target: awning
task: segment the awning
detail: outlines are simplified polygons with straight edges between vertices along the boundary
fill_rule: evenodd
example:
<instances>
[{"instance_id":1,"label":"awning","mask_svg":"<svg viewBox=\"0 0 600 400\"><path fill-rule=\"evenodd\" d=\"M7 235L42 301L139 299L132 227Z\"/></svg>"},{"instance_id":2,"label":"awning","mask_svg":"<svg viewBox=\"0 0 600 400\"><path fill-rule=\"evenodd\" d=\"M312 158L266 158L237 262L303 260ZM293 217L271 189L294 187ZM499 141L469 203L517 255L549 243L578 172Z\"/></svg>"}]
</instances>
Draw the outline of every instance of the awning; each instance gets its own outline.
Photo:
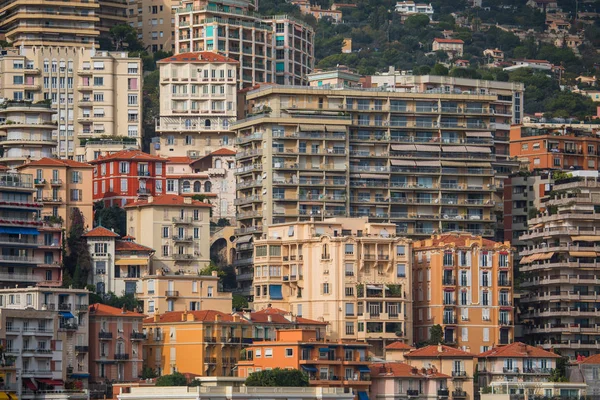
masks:
<instances>
[{"instance_id":1,"label":"awning","mask_svg":"<svg viewBox=\"0 0 600 400\"><path fill-rule=\"evenodd\" d=\"M34 228L11 227L10 227L0 227L0 233L11 234L20 234L37 235L39 234L38 230Z\"/></svg>"},{"instance_id":2,"label":"awning","mask_svg":"<svg viewBox=\"0 0 600 400\"><path fill-rule=\"evenodd\" d=\"M596 252L592 251L570 251L569 254L570 256L577 257L588 257L595 258L596 256Z\"/></svg>"},{"instance_id":3,"label":"awning","mask_svg":"<svg viewBox=\"0 0 600 400\"><path fill-rule=\"evenodd\" d=\"M275 300L281 300L283 299L282 292L282 285L269 285L269 291L270 299Z\"/></svg>"},{"instance_id":4,"label":"awning","mask_svg":"<svg viewBox=\"0 0 600 400\"><path fill-rule=\"evenodd\" d=\"M459 153L467 152L465 146L442 146L443 153L444 152L461 152Z\"/></svg>"},{"instance_id":5,"label":"awning","mask_svg":"<svg viewBox=\"0 0 600 400\"><path fill-rule=\"evenodd\" d=\"M466 165L466 163L465 162L447 161L442 161L441 164L445 167L465 167Z\"/></svg>"},{"instance_id":6,"label":"awning","mask_svg":"<svg viewBox=\"0 0 600 400\"><path fill-rule=\"evenodd\" d=\"M491 149L488 147L469 146L465 146L467 152L476 153L487 153L487 154L491 153Z\"/></svg>"},{"instance_id":7,"label":"awning","mask_svg":"<svg viewBox=\"0 0 600 400\"><path fill-rule=\"evenodd\" d=\"M67 311L59 311L59 315L64 318L70 319L74 318L74 316L71 312Z\"/></svg>"},{"instance_id":8,"label":"awning","mask_svg":"<svg viewBox=\"0 0 600 400\"><path fill-rule=\"evenodd\" d=\"M90 374L86 373L81 373L77 374L71 374L70 377L74 379L84 379L89 378Z\"/></svg>"},{"instance_id":9,"label":"awning","mask_svg":"<svg viewBox=\"0 0 600 400\"><path fill-rule=\"evenodd\" d=\"M550 253L546 253L540 254L537 260L546 260L551 259L554 254L554 252L548 252Z\"/></svg>"},{"instance_id":10,"label":"awning","mask_svg":"<svg viewBox=\"0 0 600 400\"><path fill-rule=\"evenodd\" d=\"M9 394L5 392L0 392L0 400L12 400Z\"/></svg>"},{"instance_id":11,"label":"awning","mask_svg":"<svg viewBox=\"0 0 600 400\"><path fill-rule=\"evenodd\" d=\"M302 364L302 368L306 371L311 372L316 372L318 371L317 368L311 366L303 365Z\"/></svg>"},{"instance_id":12,"label":"awning","mask_svg":"<svg viewBox=\"0 0 600 400\"><path fill-rule=\"evenodd\" d=\"M35 379L39 382L43 383L47 385L54 386L61 386L64 384L62 380L48 379Z\"/></svg>"},{"instance_id":13,"label":"awning","mask_svg":"<svg viewBox=\"0 0 600 400\"><path fill-rule=\"evenodd\" d=\"M366 285L366 288L370 290L383 290L383 287L382 286L370 285Z\"/></svg>"},{"instance_id":14,"label":"awning","mask_svg":"<svg viewBox=\"0 0 600 400\"><path fill-rule=\"evenodd\" d=\"M525 256L521 258L520 263L521 264L529 264L527 263L531 262L531 256Z\"/></svg>"},{"instance_id":15,"label":"awning","mask_svg":"<svg viewBox=\"0 0 600 400\"><path fill-rule=\"evenodd\" d=\"M414 151L416 150L416 146L414 145L391 145L391 149L395 151Z\"/></svg>"},{"instance_id":16,"label":"awning","mask_svg":"<svg viewBox=\"0 0 600 400\"><path fill-rule=\"evenodd\" d=\"M477 137L488 138L492 138L493 136L491 132L476 132L468 131L465 133L466 137Z\"/></svg>"},{"instance_id":17,"label":"awning","mask_svg":"<svg viewBox=\"0 0 600 400\"><path fill-rule=\"evenodd\" d=\"M366 373L370 372L370 368L367 366L363 365L359 365L358 368L359 372L366 372Z\"/></svg>"},{"instance_id":18,"label":"awning","mask_svg":"<svg viewBox=\"0 0 600 400\"><path fill-rule=\"evenodd\" d=\"M319 352L329 352L331 349L328 347L321 347L323 348L319 348Z\"/></svg>"},{"instance_id":19,"label":"awning","mask_svg":"<svg viewBox=\"0 0 600 400\"><path fill-rule=\"evenodd\" d=\"M367 179L386 179L387 181L387 175L366 174L365 174L360 174L360 178Z\"/></svg>"},{"instance_id":20,"label":"awning","mask_svg":"<svg viewBox=\"0 0 600 400\"><path fill-rule=\"evenodd\" d=\"M121 259L115 261L115 265L148 265L148 259Z\"/></svg>"},{"instance_id":21,"label":"awning","mask_svg":"<svg viewBox=\"0 0 600 400\"><path fill-rule=\"evenodd\" d=\"M473 167L484 167L491 168L491 164L490 163L472 162L470 162L470 161L466 163L466 166L470 168Z\"/></svg>"},{"instance_id":22,"label":"awning","mask_svg":"<svg viewBox=\"0 0 600 400\"><path fill-rule=\"evenodd\" d=\"M435 152L439 152L440 150L441 149L437 146L425 145L417 145L415 146L417 151Z\"/></svg>"},{"instance_id":23,"label":"awning","mask_svg":"<svg viewBox=\"0 0 600 400\"><path fill-rule=\"evenodd\" d=\"M415 162L414 161L406 160L402 160L392 159L391 161L390 159L391 165L396 166L409 166L413 167L415 166Z\"/></svg>"},{"instance_id":24,"label":"awning","mask_svg":"<svg viewBox=\"0 0 600 400\"><path fill-rule=\"evenodd\" d=\"M250 242L250 240L254 237L251 235L248 235L239 237L238 238L236 241L237 244L241 244Z\"/></svg>"},{"instance_id":25,"label":"awning","mask_svg":"<svg viewBox=\"0 0 600 400\"><path fill-rule=\"evenodd\" d=\"M27 388L33 391L37 391L37 387L36 386L30 378L26 378L28 379L23 379L23 382Z\"/></svg>"},{"instance_id":26,"label":"awning","mask_svg":"<svg viewBox=\"0 0 600 400\"><path fill-rule=\"evenodd\" d=\"M600 236L572 236L572 240L575 241L596 242L600 242Z\"/></svg>"},{"instance_id":27,"label":"awning","mask_svg":"<svg viewBox=\"0 0 600 400\"><path fill-rule=\"evenodd\" d=\"M325 129L329 132L346 132L346 128L345 126L331 125L327 125Z\"/></svg>"},{"instance_id":28,"label":"awning","mask_svg":"<svg viewBox=\"0 0 600 400\"><path fill-rule=\"evenodd\" d=\"M367 392L363 391L359 391L358 394L358 400L369 400L369 396L368 396Z\"/></svg>"},{"instance_id":29,"label":"awning","mask_svg":"<svg viewBox=\"0 0 600 400\"><path fill-rule=\"evenodd\" d=\"M420 166L435 167L440 167L441 165L440 161L438 160L435 160L431 161L416 161L416 166L422 167Z\"/></svg>"},{"instance_id":30,"label":"awning","mask_svg":"<svg viewBox=\"0 0 600 400\"><path fill-rule=\"evenodd\" d=\"M300 125L299 127L300 131L322 131L320 132L325 131L325 126L323 125Z\"/></svg>"}]
</instances>

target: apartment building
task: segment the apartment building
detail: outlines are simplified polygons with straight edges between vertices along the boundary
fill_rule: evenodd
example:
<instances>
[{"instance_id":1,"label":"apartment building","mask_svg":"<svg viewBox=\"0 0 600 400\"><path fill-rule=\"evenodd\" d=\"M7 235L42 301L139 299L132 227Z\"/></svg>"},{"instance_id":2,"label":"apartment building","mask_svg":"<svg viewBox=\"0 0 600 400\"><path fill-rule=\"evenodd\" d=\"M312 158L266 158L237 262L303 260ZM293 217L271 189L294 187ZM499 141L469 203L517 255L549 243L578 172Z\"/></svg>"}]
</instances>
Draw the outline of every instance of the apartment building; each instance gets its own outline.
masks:
<instances>
[{"instance_id":1,"label":"apartment building","mask_svg":"<svg viewBox=\"0 0 600 400\"><path fill-rule=\"evenodd\" d=\"M136 295L141 304L141 308L146 315L151 315L170 312L195 311L211 310L226 313L231 313L232 307L232 293L220 291L219 278L215 270L211 275L206 275L178 273L169 273L158 270L142 277L140 284L140 290Z\"/></svg>"},{"instance_id":2,"label":"apartment building","mask_svg":"<svg viewBox=\"0 0 600 400\"><path fill-rule=\"evenodd\" d=\"M567 373L569 374L571 382L581 382L587 384L587 395L592 396L596 396L600 395L600 383L597 377L600 370L600 355L594 355L592 356L583 358L576 363L567 367Z\"/></svg>"},{"instance_id":3,"label":"apartment building","mask_svg":"<svg viewBox=\"0 0 600 400\"><path fill-rule=\"evenodd\" d=\"M460 39L456 39L434 38L432 45L432 52L441 51L446 53L450 59L454 59L463 55L464 41Z\"/></svg>"},{"instance_id":4,"label":"apartment building","mask_svg":"<svg viewBox=\"0 0 600 400\"><path fill-rule=\"evenodd\" d=\"M186 0L181 3L175 18L175 53L200 52L207 51L216 52L239 62L239 83L245 87L268 82L299 85L306 84L305 75L311 72L314 66L314 30L310 26L287 15L263 17L255 13L256 5L252 2L240 2L233 4L226 2L208 2L204 0Z\"/></svg>"},{"instance_id":5,"label":"apartment building","mask_svg":"<svg viewBox=\"0 0 600 400\"><path fill-rule=\"evenodd\" d=\"M20 48L8 49L6 53L0 56L0 97L12 100L37 102L45 100L50 102L51 108L55 113L52 118L55 123L52 140L57 142L55 154L60 158L74 159L81 162L87 161L85 146L87 140L102 136L119 137L126 137L134 141L136 147L141 146L141 121L142 75L140 58L129 58L127 53L115 52L98 52L83 43L79 46L52 47L44 40L44 46L39 48L26 45ZM69 7L84 4L84 7L97 7L97 3L69 3ZM71 15L76 19L82 18L79 14L72 15L73 11L65 11L65 16ZM45 7L40 18L45 18L49 13ZM68 39L68 35L52 36L59 42L63 36ZM9 2L15 4L23 3L19 1ZM45 154L36 157L50 156ZM29 9L27 15L32 15Z\"/></svg>"},{"instance_id":6,"label":"apartment building","mask_svg":"<svg viewBox=\"0 0 600 400\"><path fill-rule=\"evenodd\" d=\"M139 313L102 304L97 303L89 306L89 360L90 382L123 382L137 380L142 370L142 345L147 336L142 332L144 315Z\"/></svg>"},{"instance_id":7,"label":"apartment building","mask_svg":"<svg viewBox=\"0 0 600 400\"><path fill-rule=\"evenodd\" d=\"M121 238L116 233L101 226L98 226L82 235L86 240L92 260L92 270L90 271L88 284L94 285L97 294L104 294L111 292L119 296L126 294L139 294L142 290L142 277L151 273L150 257L154 254L154 250L134 242L134 238L128 236Z\"/></svg>"},{"instance_id":8,"label":"apartment building","mask_svg":"<svg viewBox=\"0 0 600 400\"><path fill-rule=\"evenodd\" d=\"M330 323L329 332L332 339L367 341L372 346L371 351L376 354L383 354L383 349L389 341L400 339L412 344L411 266L411 242L395 236L395 224L369 223L366 218L332 218L323 220L271 225L264 233L265 237L254 241L254 269L253 284L254 308L259 309L270 306L289 310L299 316L315 319L321 316ZM239 267L238 279L246 272Z\"/></svg>"},{"instance_id":9,"label":"apartment building","mask_svg":"<svg viewBox=\"0 0 600 400\"><path fill-rule=\"evenodd\" d=\"M325 88L329 87L333 88L348 87L360 87L360 81L362 77L361 75L345 66L338 66L333 69L317 70L307 75L309 86Z\"/></svg>"},{"instance_id":10,"label":"apartment building","mask_svg":"<svg viewBox=\"0 0 600 400\"><path fill-rule=\"evenodd\" d=\"M324 321L322 317L315 320L305 318L284 310L272 307L268 307L255 312L243 311L239 311L235 313L244 321L256 327L250 334L251 342L272 341L276 339L276 332L285 329L297 329L314 331L318 340L325 338L328 332L329 323Z\"/></svg>"},{"instance_id":11,"label":"apartment building","mask_svg":"<svg viewBox=\"0 0 600 400\"><path fill-rule=\"evenodd\" d=\"M396 398L403 398L408 397L417 399L440 398L447 397L447 381L451 378L449 375L440 373L435 368L422 369L418 369L406 363L400 362L386 362L382 363L371 364L371 377L372 383L370 391L370 398L375 399L384 399L391 393L395 394Z\"/></svg>"},{"instance_id":12,"label":"apartment building","mask_svg":"<svg viewBox=\"0 0 600 400\"><path fill-rule=\"evenodd\" d=\"M57 130L57 122L52 120L53 111L48 103L34 104L27 102L4 101L0 103L0 154L1 152L0 162L12 169L32 159L38 159L44 157L51 157L55 150L58 143L53 136Z\"/></svg>"},{"instance_id":13,"label":"apartment building","mask_svg":"<svg viewBox=\"0 0 600 400\"><path fill-rule=\"evenodd\" d=\"M395 11L401 15L402 21L405 21L409 16L418 14L427 15L431 21L434 13L433 7L430 2L429 4L423 3L416 3L413 1L404 1L400 2L397 2L395 6Z\"/></svg>"},{"instance_id":14,"label":"apartment building","mask_svg":"<svg viewBox=\"0 0 600 400\"><path fill-rule=\"evenodd\" d=\"M331 341L317 337L317 332L313 330L301 329L276 330L276 336L274 341L256 342L245 348L238 363L238 376L243 378L249 376L254 372L276 368L293 369L304 371L309 377L309 386L330 387L344 387L357 394L359 399L365 398L369 390L371 382L368 354L368 343Z\"/></svg>"},{"instance_id":15,"label":"apartment building","mask_svg":"<svg viewBox=\"0 0 600 400\"><path fill-rule=\"evenodd\" d=\"M514 313L513 290L512 252L509 242L499 243L466 234L445 234L413 243L413 287L415 342L427 341L432 325L442 325L445 343L455 345L465 350L479 352L489 350L494 344L503 345L511 343L514 337Z\"/></svg>"},{"instance_id":16,"label":"apartment building","mask_svg":"<svg viewBox=\"0 0 600 400\"><path fill-rule=\"evenodd\" d=\"M138 39L147 46L147 50L154 53L160 51L171 52L175 52L175 23L176 11L179 6L179 1L173 0L166 0L156 1L151 4L144 3L142 0L129 1L128 14L129 24L138 30Z\"/></svg>"},{"instance_id":17,"label":"apartment building","mask_svg":"<svg viewBox=\"0 0 600 400\"><path fill-rule=\"evenodd\" d=\"M50 224L46 224L39 218L43 205L33 199L34 187L33 175L7 172L0 172L0 286L4 288L30 284L37 284L43 286L57 286L61 284L62 278L62 269L60 263L62 259L62 233L60 227Z\"/></svg>"},{"instance_id":18,"label":"apartment building","mask_svg":"<svg viewBox=\"0 0 600 400\"><path fill-rule=\"evenodd\" d=\"M136 201L126 206L128 231L129 235L138 238L141 245L157 250L152 259L153 271L163 270L167 272L197 272L206 266L210 261L210 204L177 195L163 195L161 196L150 196L146 199Z\"/></svg>"},{"instance_id":19,"label":"apartment building","mask_svg":"<svg viewBox=\"0 0 600 400\"><path fill-rule=\"evenodd\" d=\"M92 177L93 166L89 164L67 159L45 158L27 162L18 168L19 172L34 176L34 198L36 202L43 204L41 215L44 220L62 222L66 231L70 230L72 213L76 208L82 213L86 226L91 226L93 222Z\"/></svg>"},{"instance_id":20,"label":"apartment building","mask_svg":"<svg viewBox=\"0 0 600 400\"><path fill-rule=\"evenodd\" d=\"M238 138L237 205L240 234L253 233L259 234L272 224L332 216L369 217L371 221L396 223L396 234L413 237L428 236L435 232L464 231L488 237L494 235L495 219L493 215L495 186L492 163L495 159L490 122L490 108L497 96L475 93L450 93L446 94L406 93L352 89L338 90L295 87L287 88L272 86L251 91L246 95L250 110L268 107L270 111L235 123Z\"/></svg>"},{"instance_id":21,"label":"apartment building","mask_svg":"<svg viewBox=\"0 0 600 400\"><path fill-rule=\"evenodd\" d=\"M180 157L184 156L196 158L207 155L221 148L234 149L234 134L229 126L236 120L237 106L236 90L238 81L237 70L239 62L216 53L204 51L203 52L183 53L157 61L160 72L160 116L156 120L156 132L158 136L152 144L152 153L164 157Z\"/></svg>"},{"instance_id":22,"label":"apartment building","mask_svg":"<svg viewBox=\"0 0 600 400\"><path fill-rule=\"evenodd\" d=\"M529 231L520 237L528 246L521 252L520 271L526 275L520 287L529 292L519 300L522 308L520 319L526 328L525 335L529 342L545 349L557 349L564 356L574 359L578 356L587 356L597 354L600 341L600 333L596 327L598 323L598 307L596 302L598 261L600 230L597 205L600 201L600 185L595 178L571 178L555 182L537 216L529 219Z\"/></svg>"},{"instance_id":23,"label":"apartment building","mask_svg":"<svg viewBox=\"0 0 600 400\"><path fill-rule=\"evenodd\" d=\"M13 312L6 317L11 316L18 321L14 326L19 328L15 333L14 344L23 343L23 348L52 350L50 351L36 351L29 355L22 353L21 377L26 388L31 391L37 391L39 378L51 380L74 381L78 387L87 387L88 377L88 344L89 332L88 297L90 293L86 290L78 289L39 287L28 287L26 288L0 289L0 300L3 326L10 326L9 321L5 320L5 312ZM28 313L33 313L30 317L39 320L27 324ZM34 332L30 338L23 332ZM39 399L35 395L24 398ZM10 334L8 330L2 334ZM43 340L46 344L42 345Z\"/></svg>"},{"instance_id":24,"label":"apartment building","mask_svg":"<svg viewBox=\"0 0 600 400\"><path fill-rule=\"evenodd\" d=\"M447 382L447 387L444 383L440 383L437 394L439 398L447 398L471 400L475 398L474 383L474 378L476 370L476 355L459 349L443 345L432 345L414 350L406 354L407 363L418 370L433 370L440 374L446 375L451 377Z\"/></svg>"},{"instance_id":25,"label":"apartment building","mask_svg":"<svg viewBox=\"0 0 600 400\"><path fill-rule=\"evenodd\" d=\"M527 124L512 126L510 133L511 142L510 147L510 155L528 163L529 170L542 169L559 169L592 170L597 171L600 167L600 137L595 129L577 125L551 124Z\"/></svg>"},{"instance_id":26,"label":"apartment building","mask_svg":"<svg viewBox=\"0 0 600 400\"><path fill-rule=\"evenodd\" d=\"M557 366L557 360L561 357L558 354L519 342L516 342L506 346L498 346L478 355L478 371L479 387L490 387L492 395L507 394L529 395L531 399L534 395L548 397L560 396L562 398L584 395L587 386L583 383L561 382L550 382L552 372Z\"/></svg>"},{"instance_id":27,"label":"apartment building","mask_svg":"<svg viewBox=\"0 0 600 400\"><path fill-rule=\"evenodd\" d=\"M93 185L93 197L94 201L102 200L106 206L118 205L122 207L135 201L139 198L145 198L149 196L159 196L166 192L165 181L167 159L144 153L138 150L125 150L99 157L90 163L94 166Z\"/></svg>"}]
</instances>

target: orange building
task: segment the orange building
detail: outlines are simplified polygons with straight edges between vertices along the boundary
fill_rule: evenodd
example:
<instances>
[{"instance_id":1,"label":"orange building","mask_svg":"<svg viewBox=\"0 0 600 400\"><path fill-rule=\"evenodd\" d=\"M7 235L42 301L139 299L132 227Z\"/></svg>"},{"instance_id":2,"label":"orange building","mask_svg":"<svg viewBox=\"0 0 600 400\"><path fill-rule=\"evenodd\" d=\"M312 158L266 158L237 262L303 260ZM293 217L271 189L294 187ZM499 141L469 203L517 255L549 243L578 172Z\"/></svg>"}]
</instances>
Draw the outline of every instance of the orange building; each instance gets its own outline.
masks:
<instances>
[{"instance_id":1,"label":"orange building","mask_svg":"<svg viewBox=\"0 0 600 400\"><path fill-rule=\"evenodd\" d=\"M520 160L528 162L530 170L541 169L564 169L587 170L598 170L600 166L600 136L597 135L598 131L584 126L572 126L545 124L529 124L525 125L512 125L510 133L510 157L516 157Z\"/></svg>"},{"instance_id":2,"label":"orange building","mask_svg":"<svg viewBox=\"0 0 600 400\"><path fill-rule=\"evenodd\" d=\"M500 243L467 234L453 234L436 235L413 244L413 273L414 335L415 341L420 342L427 340L432 326L441 325L446 343L452 343L465 350L477 353L489 350L494 345L511 343L513 339L514 317L512 275L512 251L509 242Z\"/></svg>"},{"instance_id":3,"label":"orange building","mask_svg":"<svg viewBox=\"0 0 600 400\"><path fill-rule=\"evenodd\" d=\"M247 348L238 364L238 373L240 377L246 377L255 372L276 368L297 369L308 372L310 385L331 387L338 386L349 387L362 399L371 386L370 369L370 363L367 357L369 344L362 342L352 342L330 341L319 338L315 329L289 329L285 330L277 330L275 341L256 342Z\"/></svg>"}]
</instances>

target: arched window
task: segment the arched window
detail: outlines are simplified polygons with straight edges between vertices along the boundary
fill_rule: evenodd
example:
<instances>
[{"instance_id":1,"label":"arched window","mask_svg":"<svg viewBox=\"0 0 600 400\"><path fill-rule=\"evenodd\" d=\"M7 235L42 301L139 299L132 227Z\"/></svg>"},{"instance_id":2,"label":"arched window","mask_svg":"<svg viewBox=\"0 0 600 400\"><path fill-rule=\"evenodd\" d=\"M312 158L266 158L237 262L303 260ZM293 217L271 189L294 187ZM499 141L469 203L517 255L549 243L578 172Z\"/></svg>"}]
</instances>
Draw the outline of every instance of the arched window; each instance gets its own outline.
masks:
<instances>
[{"instance_id":1,"label":"arched window","mask_svg":"<svg viewBox=\"0 0 600 400\"><path fill-rule=\"evenodd\" d=\"M212 188L212 186L211 182L208 181L204 183L204 191L208 193L211 192Z\"/></svg>"},{"instance_id":2,"label":"arched window","mask_svg":"<svg viewBox=\"0 0 600 400\"><path fill-rule=\"evenodd\" d=\"M191 185L189 181L184 181L182 187L183 194L184 193L190 193L191 187Z\"/></svg>"},{"instance_id":3,"label":"arched window","mask_svg":"<svg viewBox=\"0 0 600 400\"><path fill-rule=\"evenodd\" d=\"M205 122L205 127L211 127L211 123L210 119L206 119Z\"/></svg>"},{"instance_id":4,"label":"arched window","mask_svg":"<svg viewBox=\"0 0 600 400\"><path fill-rule=\"evenodd\" d=\"M215 162L215 168L222 168L222 160L220 159L216 159Z\"/></svg>"},{"instance_id":5,"label":"arched window","mask_svg":"<svg viewBox=\"0 0 600 400\"><path fill-rule=\"evenodd\" d=\"M194 182L193 190L196 194L197 193L201 192L201 183L199 181L195 181L197 182Z\"/></svg>"}]
</instances>

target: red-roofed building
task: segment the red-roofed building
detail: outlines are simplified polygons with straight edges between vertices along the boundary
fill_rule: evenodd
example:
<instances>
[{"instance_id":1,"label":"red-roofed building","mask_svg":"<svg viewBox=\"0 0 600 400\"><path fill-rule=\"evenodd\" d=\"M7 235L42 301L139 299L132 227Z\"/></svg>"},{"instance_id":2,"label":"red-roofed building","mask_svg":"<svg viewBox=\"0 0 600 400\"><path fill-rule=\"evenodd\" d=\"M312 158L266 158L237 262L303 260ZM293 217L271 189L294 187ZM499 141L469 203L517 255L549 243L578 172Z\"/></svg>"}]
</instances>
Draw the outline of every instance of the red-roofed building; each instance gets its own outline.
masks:
<instances>
[{"instance_id":1,"label":"red-roofed building","mask_svg":"<svg viewBox=\"0 0 600 400\"><path fill-rule=\"evenodd\" d=\"M370 365L372 383L370 393L370 399L381 399L388 398L389 394L393 393L395 398L407 398L423 399L428 398L435 399L448 397L448 381L451 377L449 375L441 373L435 368L423 368L419 369L403 362L389 362L385 363L378 363Z\"/></svg>"},{"instance_id":2,"label":"red-roofed building","mask_svg":"<svg viewBox=\"0 0 600 400\"><path fill-rule=\"evenodd\" d=\"M415 348L401 341L396 341L389 344L385 348L385 359L388 361L400 361L404 363L405 359L404 355L411 351Z\"/></svg>"},{"instance_id":3,"label":"red-roofed building","mask_svg":"<svg viewBox=\"0 0 600 400\"><path fill-rule=\"evenodd\" d=\"M93 201L102 200L106 206L116 205L121 207L140 198L164 194L166 190L165 184L166 168L167 159L145 153L138 150L125 150L99 157L90 163L94 165L93 180Z\"/></svg>"},{"instance_id":4,"label":"red-roofed building","mask_svg":"<svg viewBox=\"0 0 600 400\"><path fill-rule=\"evenodd\" d=\"M511 343L514 339L513 274L512 270L513 252L509 242L501 243L464 233L435 234L431 238L415 242L413 250L414 330L414 342L422 342L428 340L431 327L441 325L446 343L452 343L478 353L488 350L494 345Z\"/></svg>"},{"instance_id":5,"label":"red-roofed building","mask_svg":"<svg viewBox=\"0 0 600 400\"><path fill-rule=\"evenodd\" d=\"M461 57L463 55L464 41L459 39L455 39L435 38L432 44L432 51L444 51L451 60L457 57Z\"/></svg>"},{"instance_id":6,"label":"red-roofed building","mask_svg":"<svg viewBox=\"0 0 600 400\"><path fill-rule=\"evenodd\" d=\"M89 352L89 360L90 383L121 382L137 380L141 373L143 364L142 347L146 335L142 333L144 315L133 311L109 306L104 304L97 303L89 306L89 348L78 350Z\"/></svg>"},{"instance_id":7,"label":"red-roofed building","mask_svg":"<svg viewBox=\"0 0 600 400\"><path fill-rule=\"evenodd\" d=\"M133 242L133 238L127 239L120 239L118 234L101 226L86 232L83 236L87 242L92 261L92 271L89 276L89 284L94 285L97 293L101 294L111 292L119 296L126 294L140 294L142 289L141 277L151 273L150 257L155 253L153 249Z\"/></svg>"}]
</instances>

